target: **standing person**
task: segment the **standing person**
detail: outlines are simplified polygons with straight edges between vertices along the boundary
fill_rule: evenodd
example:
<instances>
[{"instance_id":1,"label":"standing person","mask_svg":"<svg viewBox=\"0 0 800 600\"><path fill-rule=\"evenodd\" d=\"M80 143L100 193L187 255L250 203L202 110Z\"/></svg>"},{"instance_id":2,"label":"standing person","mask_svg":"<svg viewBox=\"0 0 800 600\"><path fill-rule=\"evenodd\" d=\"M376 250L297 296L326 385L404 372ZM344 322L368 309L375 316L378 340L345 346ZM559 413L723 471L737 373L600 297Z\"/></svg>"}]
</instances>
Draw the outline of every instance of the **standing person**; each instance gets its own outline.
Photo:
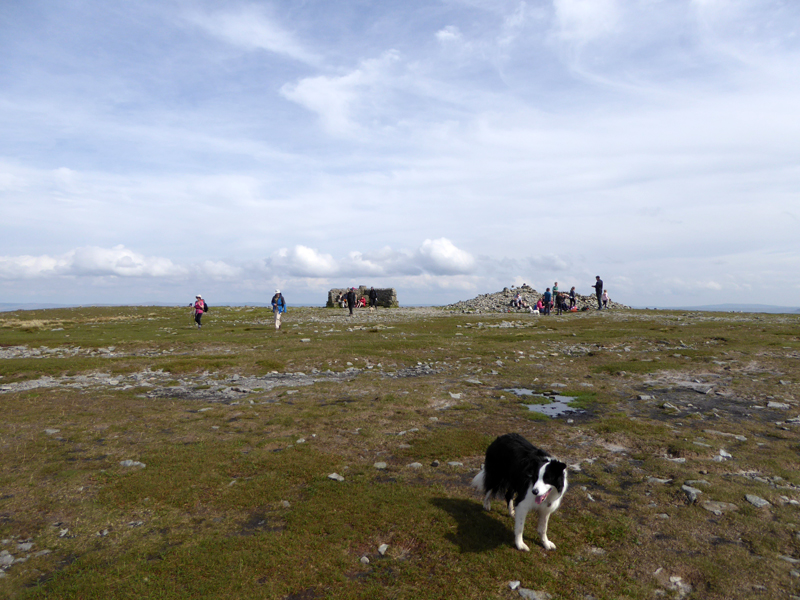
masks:
<instances>
[{"instance_id":1,"label":"standing person","mask_svg":"<svg viewBox=\"0 0 800 600\"><path fill-rule=\"evenodd\" d=\"M350 316L354 315L353 314L353 309L356 303L356 299L355 288L351 288L347 293L347 304L349 311Z\"/></svg>"},{"instance_id":2,"label":"standing person","mask_svg":"<svg viewBox=\"0 0 800 600\"><path fill-rule=\"evenodd\" d=\"M545 315L549 315L550 311L552 295L548 286L543 296L544 312Z\"/></svg>"},{"instance_id":3,"label":"standing person","mask_svg":"<svg viewBox=\"0 0 800 600\"><path fill-rule=\"evenodd\" d=\"M279 330L281 326L281 314L286 312L286 304L285 299L279 289L276 289L273 297L271 303L275 319L275 329Z\"/></svg>"},{"instance_id":4,"label":"standing person","mask_svg":"<svg viewBox=\"0 0 800 600\"><path fill-rule=\"evenodd\" d=\"M594 286L596 291L596 296L598 304L598 310L602 310L602 305L601 298L603 290L603 282L600 278L600 276L596 276L596 282Z\"/></svg>"},{"instance_id":5,"label":"standing person","mask_svg":"<svg viewBox=\"0 0 800 600\"><path fill-rule=\"evenodd\" d=\"M559 291L558 287L558 283L556 280L552 289L552 296L557 308L557 306Z\"/></svg>"},{"instance_id":6,"label":"standing person","mask_svg":"<svg viewBox=\"0 0 800 600\"><path fill-rule=\"evenodd\" d=\"M205 303L201 295L198 294L196 297L196 301L194 304L194 319L198 329L202 327L201 320L202 316L205 311Z\"/></svg>"},{"instance_id":7,"label":"standing person","mask_svg":"<svg viewBox=\"0 0 800 600\"><path fill-rule=\"evenodd\" d=\"M378 296L377 291L373 288L375 287L371 287L369 293L370 308L372 309L376 309L377 307L377 300Z\"/></svg>"},{"instance_id":8,"label":"standing person","mask_svg":"<svg viewBox=\"0 0 800 600\"><path fill-rule=\"evenodd\" d=\"M565 296L561 293L556 295L556 299L557 315L561 315L566 308Z\"/></svg>"},{"instance_id":9,"label":"standing person","mask_svg":"<svg viewBox=\"0 0 800 600\"><path fill-rule=\"evenodd\" d=\"M570 302L569 308L571 309L576 306L577 303L576 298L576 293L574 285L570 290L569 294Z\"/></svg>"},{"instance_id":10,"label":"standing person","mask_svg":"<svg viewBox=\"0 0 800 600\"><path fill-rule=\"evenodd\" d=\"M608 307L609 298L607 290L604 290L602 296L602 301L603 307L607 309Z\"/></svg>"}]
</instances>

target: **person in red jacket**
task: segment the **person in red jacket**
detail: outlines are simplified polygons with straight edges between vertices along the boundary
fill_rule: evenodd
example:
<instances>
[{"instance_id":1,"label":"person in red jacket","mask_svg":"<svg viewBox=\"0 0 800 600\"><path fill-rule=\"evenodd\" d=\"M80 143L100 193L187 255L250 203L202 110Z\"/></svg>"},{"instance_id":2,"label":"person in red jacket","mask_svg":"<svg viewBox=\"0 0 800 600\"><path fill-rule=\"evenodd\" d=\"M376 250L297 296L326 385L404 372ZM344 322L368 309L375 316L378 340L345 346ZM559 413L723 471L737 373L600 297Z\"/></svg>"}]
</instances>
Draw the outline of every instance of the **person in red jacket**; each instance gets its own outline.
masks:
<instances>
[{"instance_id":1,"label":"person in red jacket","mask_svg":"<svg viewBox=\"0 0 800 600\"><path fill-rule=\"evenodd\" d=\"M194 319L197 325L198 329L202 327L201 320L202 316L205 311L205 303L201 295L196 295L196 301L194 305Z\"/></svg>"}]
</instances>

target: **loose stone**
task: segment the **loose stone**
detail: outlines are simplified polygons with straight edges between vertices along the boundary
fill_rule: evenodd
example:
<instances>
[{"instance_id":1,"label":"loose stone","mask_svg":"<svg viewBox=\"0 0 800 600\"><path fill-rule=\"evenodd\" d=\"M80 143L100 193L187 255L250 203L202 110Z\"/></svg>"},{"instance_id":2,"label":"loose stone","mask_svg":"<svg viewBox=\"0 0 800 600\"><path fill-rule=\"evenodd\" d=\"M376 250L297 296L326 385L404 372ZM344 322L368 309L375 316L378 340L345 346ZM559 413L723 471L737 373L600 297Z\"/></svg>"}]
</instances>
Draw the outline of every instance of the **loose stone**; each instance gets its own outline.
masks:
<instances>
[{"instance_id":1,"label":"loose stone","mask_svg":"<svg viewBox=\"0 0 800 600\"><path fill-rule=\"evenodd\" d=\"M750 494L746 494L745 499L750 503L759 508L767 507L772 505L768 501L755 495Z\"/></svg>"},{"instance_id":2,"label":"loose stone","mask_svg":"<svg viewBox=\"0 0 800 600\"><path fill-rule=\"evenodd\" d=\"M722 516L725 512L729 512L738 511L738 507L734 504L730 503L713 501L706 501L700 504L704 509L718 516Z\"/></svg>"},{"instance_id":3,"label":"loose stone","mask_svg":"<svg viewBox=\"0 0 800 600\"><path fill-rule=\"evenodd\" d=\"M336 474L335 472L328 475L328 478L337 481L341 482L345 480L345 478L337 473Z\"/></svg>"},{"instance_id":4,"label":"loose stone","mask_svg":"<svg viewBox=\"0 0 800 600\"><path fill-rule=\"evenodd\" d=\"M375 462L373 466L377 469L381 470L385 470L388 466L386 462Z\"/></svg>"},{"instance_id":5,"label":"loose stone","mask_svg":"<svg viewBox=\"0 0 800 600\"><path fill-rule=\"evenodd\" d=\"M687 485L683 485L681 489L684 491L690 503L695 503L699 495L703 493L702 491L696 488Z\"/></svg>"},{"instance_id":6,"label":"loose stone","mask_svg":"<svg viewBox=\"0 0 800 600\"><path fill-rule=\"evenodd\" d=\"M527 600L552 600L552 595L543 591L537 591L519 587L517 591L521 597Z\"/></svg>"},{"instance_id":7,"label":"loose stone","mask_svg":"<svg viewBox=\"0 0 800 600\"><path fill-rule=\"evenodd\" d=\"M381 544L378 549L378 552L383 556L385 555L388 549L388 544Z\"/></svg>"}]
</instances>

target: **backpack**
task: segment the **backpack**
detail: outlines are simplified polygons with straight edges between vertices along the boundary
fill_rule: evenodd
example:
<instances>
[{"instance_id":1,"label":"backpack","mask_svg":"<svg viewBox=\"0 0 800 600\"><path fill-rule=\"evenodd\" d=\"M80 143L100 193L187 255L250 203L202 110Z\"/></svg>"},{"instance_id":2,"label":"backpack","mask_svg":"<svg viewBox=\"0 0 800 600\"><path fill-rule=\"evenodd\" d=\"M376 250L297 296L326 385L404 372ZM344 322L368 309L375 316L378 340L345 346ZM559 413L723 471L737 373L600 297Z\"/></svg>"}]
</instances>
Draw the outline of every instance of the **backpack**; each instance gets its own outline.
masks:
<instances>
[{"instance_id":1,"label":"backpack","mask_svg":"<svg viewBox=\"0 0 800 600\"><path fill-rule=\"evenodd\" d=\"M209 306L204 300L203 302L204 306L203 311L205 312L209 312Z\"/></svg>"}]
</instances>

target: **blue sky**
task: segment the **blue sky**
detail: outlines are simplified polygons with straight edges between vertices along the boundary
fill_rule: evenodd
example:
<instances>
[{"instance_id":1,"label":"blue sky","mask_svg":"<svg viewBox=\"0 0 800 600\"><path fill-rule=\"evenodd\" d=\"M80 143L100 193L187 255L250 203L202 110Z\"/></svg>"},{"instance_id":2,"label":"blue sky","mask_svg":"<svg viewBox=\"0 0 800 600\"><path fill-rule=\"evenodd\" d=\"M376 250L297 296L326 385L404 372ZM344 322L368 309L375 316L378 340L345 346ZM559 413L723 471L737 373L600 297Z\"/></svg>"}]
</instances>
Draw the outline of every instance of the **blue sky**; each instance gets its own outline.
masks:
<instances>
[{"instance_id":1,"label":"blue sky","mask_svg":"<svg viewBox=\"0 0 800 600\"><path fill-rule=\"evenodd\" d=\"M642 307L739 302L800 306L800 3L763 0L528 0L203 2L160 0L155 2L6 0L0 11L0 302L110 303L187 302L201 292L210 302L267 301L277 286L295 303L322 303L328 288L362 284L397 288L401 304L441 304L525 282L541 290L555 282L588 294L595 275L601 275L612 299Z\"/></svg>"}]
</instances>

